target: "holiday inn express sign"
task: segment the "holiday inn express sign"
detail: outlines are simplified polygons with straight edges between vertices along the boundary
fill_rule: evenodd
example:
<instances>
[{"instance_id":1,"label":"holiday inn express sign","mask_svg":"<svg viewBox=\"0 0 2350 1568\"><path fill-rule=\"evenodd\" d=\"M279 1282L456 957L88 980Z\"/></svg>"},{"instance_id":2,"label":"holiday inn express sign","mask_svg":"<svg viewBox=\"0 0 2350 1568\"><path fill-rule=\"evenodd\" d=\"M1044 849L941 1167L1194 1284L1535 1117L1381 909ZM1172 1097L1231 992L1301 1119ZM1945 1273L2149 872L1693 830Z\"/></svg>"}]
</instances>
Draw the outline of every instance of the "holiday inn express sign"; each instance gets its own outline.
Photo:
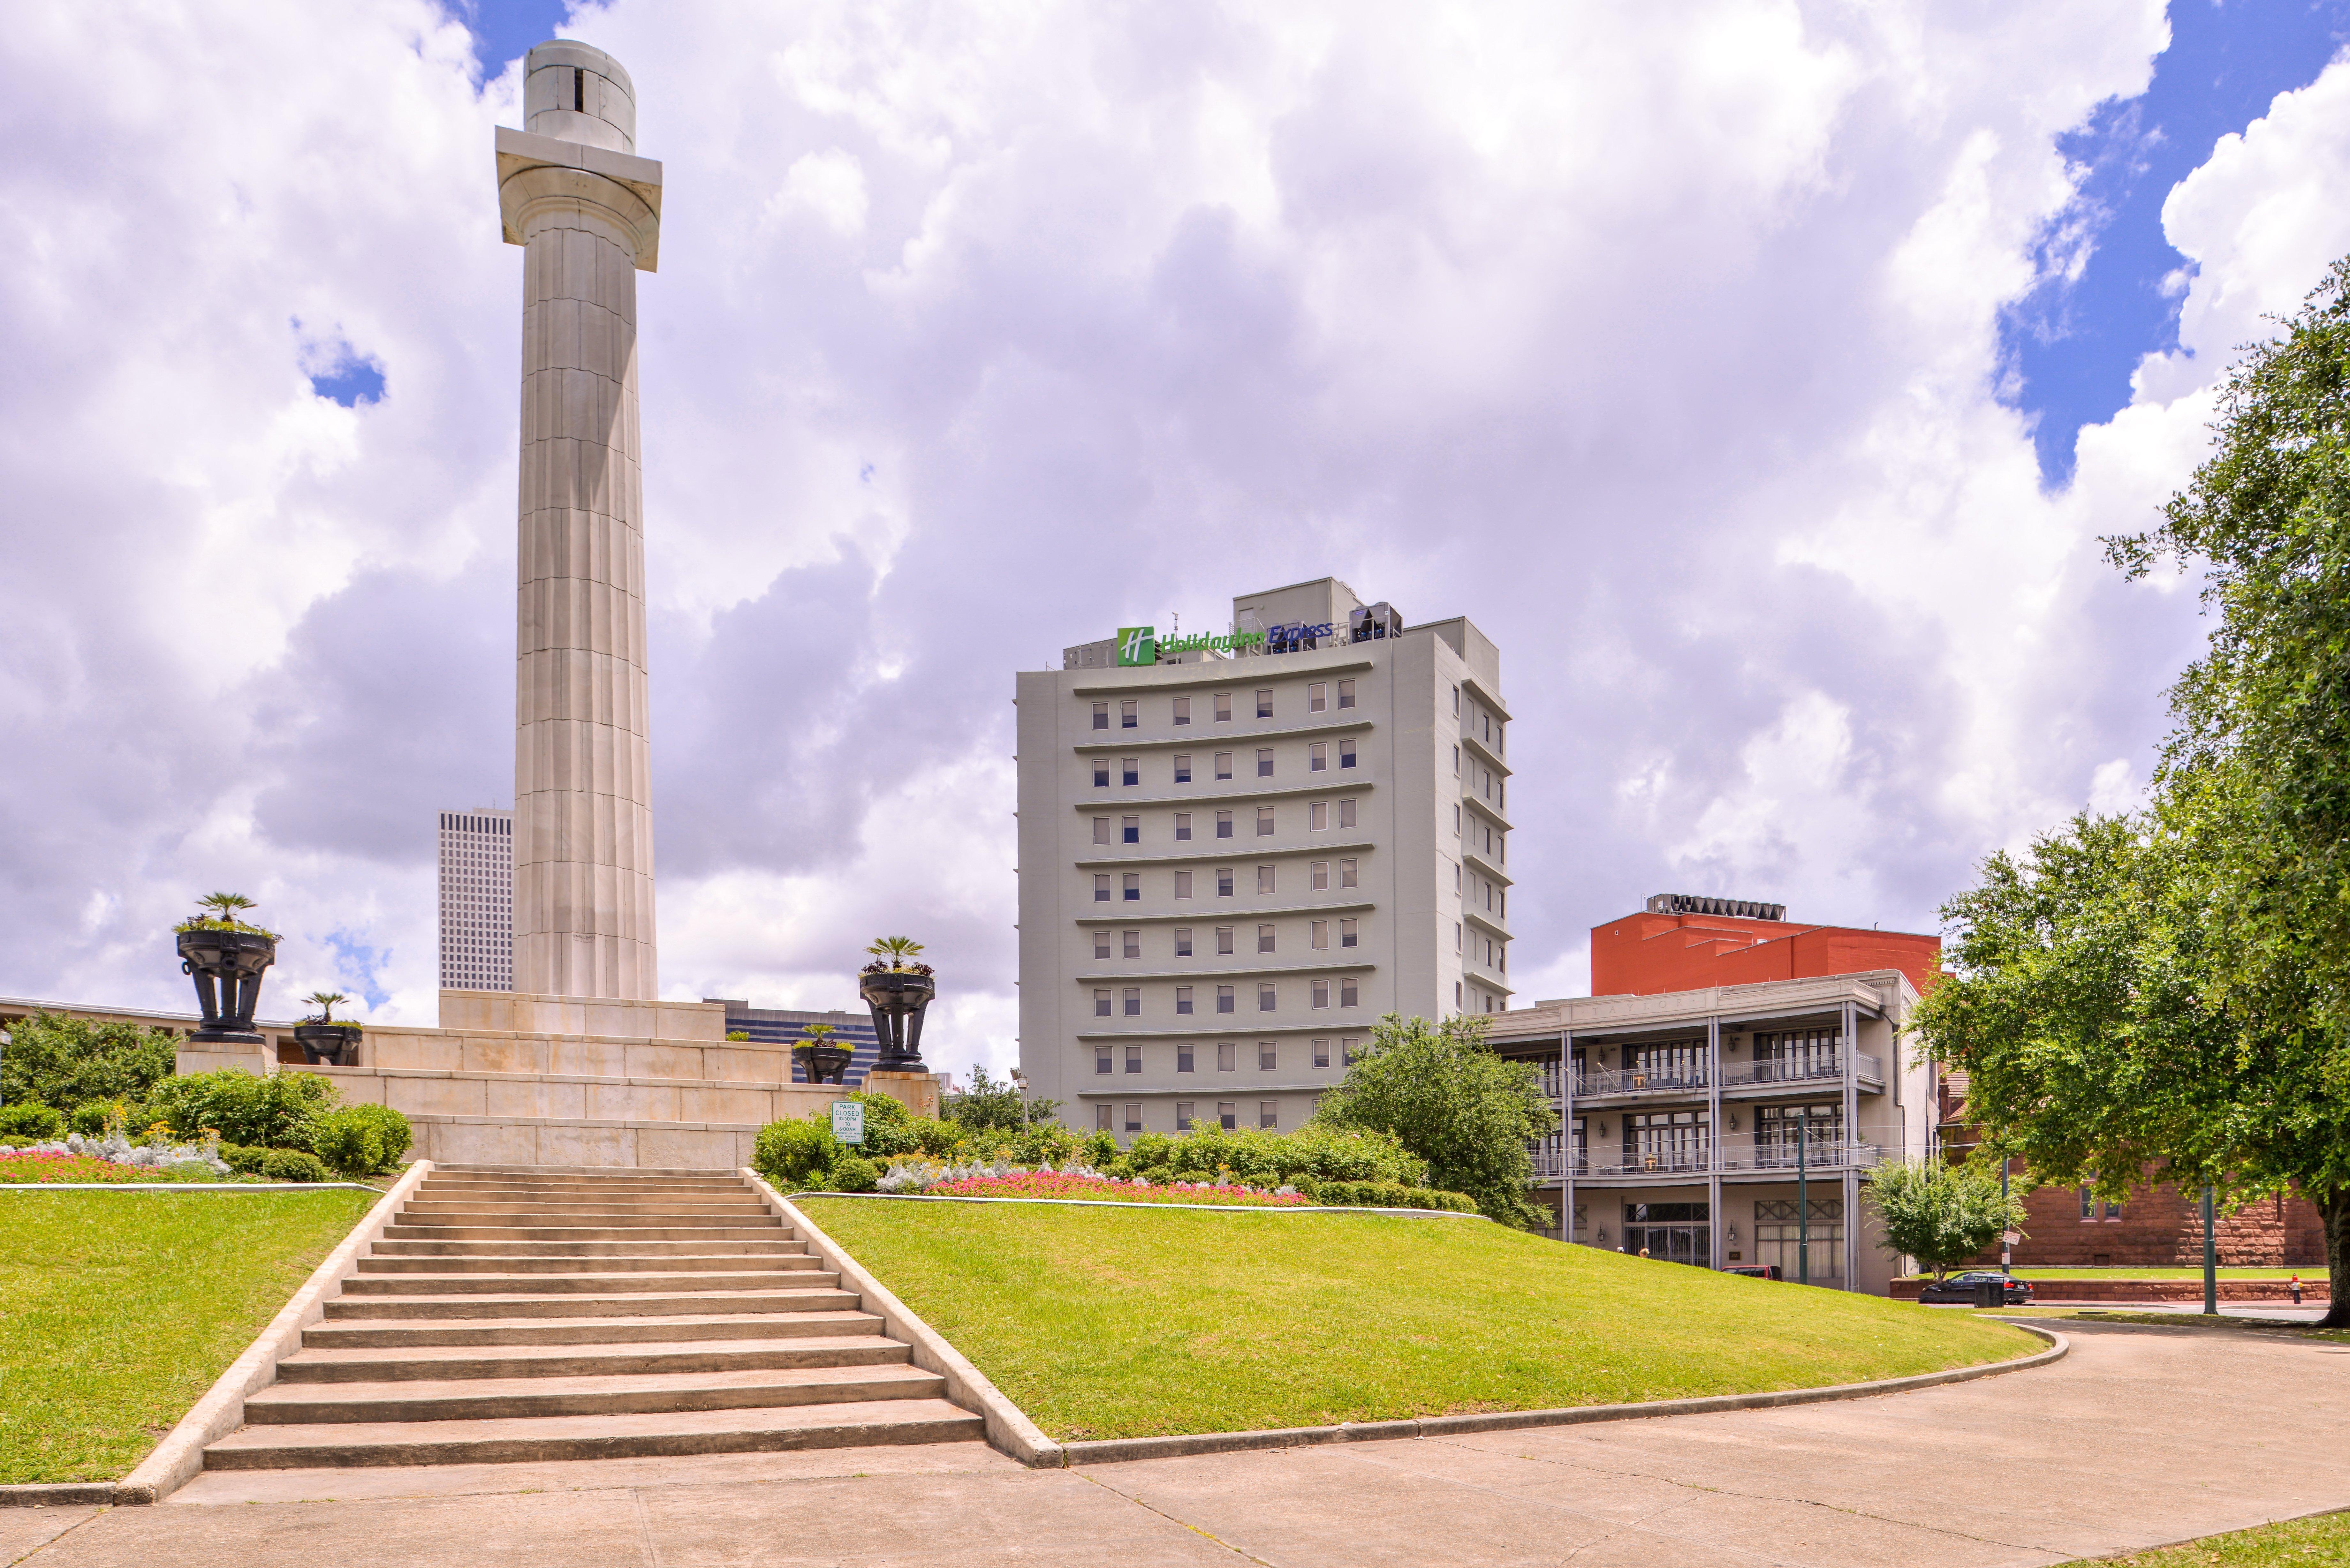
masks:
<instances>
[{"instance_id":1,"label":"holiday inn express sign","mask_svg":"<svg viewBox=\"0 0 2350 1568\"><path fill-rule=\"evenodd\" d=\"M1223 634L1198 634L1159 640L1153 627L1119 628L1117 639L1117 663L1120 667L1154 665L1162 656L1199 650L1232 651L1263 643L1267 639L1263 632L1243 631Z\"/></svg>"}]
</instances>

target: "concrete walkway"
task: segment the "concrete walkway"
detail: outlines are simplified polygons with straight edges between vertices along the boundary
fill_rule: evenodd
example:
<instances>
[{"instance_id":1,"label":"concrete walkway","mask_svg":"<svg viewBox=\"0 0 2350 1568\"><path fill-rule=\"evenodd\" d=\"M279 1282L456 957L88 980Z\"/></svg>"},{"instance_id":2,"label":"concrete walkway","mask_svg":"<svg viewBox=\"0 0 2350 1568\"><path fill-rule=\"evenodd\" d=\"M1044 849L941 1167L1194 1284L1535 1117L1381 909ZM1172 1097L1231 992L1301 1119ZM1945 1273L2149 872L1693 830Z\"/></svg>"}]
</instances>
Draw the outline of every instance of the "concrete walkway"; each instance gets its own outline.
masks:
<instances>
[{"instance_id":1,"label":"concrete walkway","mask_svg":"<svg viewBox=\"0 0 2350 1568\"><path fill-rule=\"evenodd\" d=\"M2074 1353L2048 1369L1852 1403L1486 1435L1026 1472L978 1446L439 1469L210 1473L159 1508L0 1511L0 1561L47 1568L315 1568L315 1564L623 1564L659 1568L805 1564L1268 1564L1279 1568L1430 1563L1585 1564L1601 1568L2038 1564L2114 1552L2350 1505L2350 1345L2286 1339L2254 1330L2063 1324Z\"/></svg>"}]
</instances>

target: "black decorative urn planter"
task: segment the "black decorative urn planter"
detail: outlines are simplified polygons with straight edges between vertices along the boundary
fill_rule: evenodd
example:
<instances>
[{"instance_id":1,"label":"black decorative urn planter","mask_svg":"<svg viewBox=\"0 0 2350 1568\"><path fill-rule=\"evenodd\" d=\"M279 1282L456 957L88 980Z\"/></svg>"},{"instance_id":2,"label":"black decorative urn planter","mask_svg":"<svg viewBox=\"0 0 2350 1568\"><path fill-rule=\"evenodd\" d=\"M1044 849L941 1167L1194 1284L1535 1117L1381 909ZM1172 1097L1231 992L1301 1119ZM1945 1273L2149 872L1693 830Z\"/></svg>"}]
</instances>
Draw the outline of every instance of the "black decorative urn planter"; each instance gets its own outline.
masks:
<instances>
[{"instance_id":1,"label":"black decorative urn planter","mask_svg":"<svg viewBox=\"0 0 2350 1568\"><path fill-rule=\"evenodd\" d=\"M276 938L263 932L199 928L177 932L176 940L184 972L192 976L199 1001L201 1025L188 1036L190 1043L265 1044L253 1024L264 972L275 961Z\"/></svg>"},{"instance_id":2,"label":"black decorative urn planter","mask_svg":"<svg viewBox=\"0 0 2350 1568\"><path fill-rule=\"evenodd\" d=\"M791 1054L808 1083L841 1085L844 1081L844 1075L853 1057L853 1051L847 1047L828 1044L807 1043L793 1047Z\"/></svg>"},{"instance_id":3,"label":"black decorative urn planter","mask_svg":"<svg viewBox=\"0 0 2350 1568\"><path fill-rule=\"evenodd\" d=\"M873 1071L922 1073L928 1070L920 1056L920 1046L925 1011L936 993L935 981L929 975L914 970L868 970L859 975L859 991L873 1017L879 1051Z\"/></svg>"},{"instance_id":4,"label":"black decorative urn planter","mask_svg":"<svg viewBox=\"0 0 2350 1568\"><path fill-rule=\"evenodd\" d=\"M308 1064L349 1066L358 1064L358 1048L362 1031L359 1025L333 1023L305 1023L297 1025L293 1033Z\"/></svg>"}]
</instances>

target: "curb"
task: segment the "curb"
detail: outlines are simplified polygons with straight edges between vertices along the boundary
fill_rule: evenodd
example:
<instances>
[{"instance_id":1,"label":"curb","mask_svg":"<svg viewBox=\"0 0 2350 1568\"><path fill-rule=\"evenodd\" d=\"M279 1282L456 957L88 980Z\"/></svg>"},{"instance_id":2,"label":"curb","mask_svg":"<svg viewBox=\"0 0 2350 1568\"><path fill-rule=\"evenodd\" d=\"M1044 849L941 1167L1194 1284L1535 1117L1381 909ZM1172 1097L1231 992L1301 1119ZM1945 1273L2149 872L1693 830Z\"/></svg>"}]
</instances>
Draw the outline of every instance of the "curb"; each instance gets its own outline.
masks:
<instances>
[{"instance_id":1,"label":"curb","mask_svg":"<svg viewBox=\"0 0 2350 1568\"><path fill-rule=\"evenodd\" d=\"M1134 1202L1113 1200L970 1197L902 1193L853 1193L828 1191L795 1191L790 1198L816 1197L894 1201L938 1202L965 1204L1040 1204L1062 1207L1080 1206L1128 1210L1148 1210L1200 1212L1365 1215L1491 1221L1482 1213L1336 1205L1238 1205Z\"/></svg>"},{"instance_id":2,"label":"curb","mask_svg":"<svg viewBox=\"0 0 2350 1568\"><path fill-rule=\"evenodd\" d=\"M777 1189L746 1167L739 1174L828 1266L838 1272L844 1288L858 1291L864 1309L882 1316L885 1331L909 1343L915 1366L945 1377L948 1400L982 1416L990 1445L1030 1468L1064 1468L1066 1453L950 1343L889 1292ZM1107 1207L1143 1207L1139 1205L1104 1205Z\"/></svg>"},{"instance_id":3,"label":"curb","mask_svg":"<svg viewBox=\"0 0 2350 1568\"><path fill-rule=\"evenodd\" d=\"M1076 1465L1410 1438L1437 1438L1494 1431L1760 1408L1870 1397L1970 1380L2046 1366L2066 1355L2070 1344L2061 1334L2020 1323L2012 1325L2049 1342L2051 1348L2022 1358L1905 1377L1825 1387L1616 1405L1429 1417L1298 1428L1075 1442L1063 1446L1064 1464Z\"/></svg>"},{"instance_id":4,"label":"curb","mask_svg":"<svg viewBox=\"0 0 2350 1568\"><path fill-rule=\"evenodd\" d=\"M109 1505L116 1501L117 1482L54 1483L22 1483L0 1486L0 1508Z\"/></svg>"}]
</instances>

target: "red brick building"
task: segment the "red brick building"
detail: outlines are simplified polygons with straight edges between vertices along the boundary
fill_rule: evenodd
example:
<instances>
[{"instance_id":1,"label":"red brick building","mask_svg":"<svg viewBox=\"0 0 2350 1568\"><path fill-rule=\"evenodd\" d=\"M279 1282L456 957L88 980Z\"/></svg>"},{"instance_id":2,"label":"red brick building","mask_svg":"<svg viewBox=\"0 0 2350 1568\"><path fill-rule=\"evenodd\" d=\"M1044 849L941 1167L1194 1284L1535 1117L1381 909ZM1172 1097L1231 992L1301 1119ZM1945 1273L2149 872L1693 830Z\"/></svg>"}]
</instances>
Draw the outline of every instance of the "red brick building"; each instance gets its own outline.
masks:
<instances>
[{"instance_id":1,"label":"red brick building","mask_svg":"<svg viewBox=\"0 0 2350 1568\"><path fill-rule=\"evenodd\" d=\"M2106 1204L2073 1189L2039 1189L2026 1196L2025 1238L2012 1249L2014 1267L2081 1266L2199 1266L2203 1260L2199 1194L2185 1194L2175 1185L2161 1183L2131 1189L2122 1204ZM2313 1203L2294 1195L2255 1200L2232 1214L2220 1213L2215 1223L2218 1262L2222 1266L2313 1266L2322 1272L2326 1264L2322 1220ZM1980 1262L1997 1264L1995 1247Z\"/></svg>"}]
</instances>

